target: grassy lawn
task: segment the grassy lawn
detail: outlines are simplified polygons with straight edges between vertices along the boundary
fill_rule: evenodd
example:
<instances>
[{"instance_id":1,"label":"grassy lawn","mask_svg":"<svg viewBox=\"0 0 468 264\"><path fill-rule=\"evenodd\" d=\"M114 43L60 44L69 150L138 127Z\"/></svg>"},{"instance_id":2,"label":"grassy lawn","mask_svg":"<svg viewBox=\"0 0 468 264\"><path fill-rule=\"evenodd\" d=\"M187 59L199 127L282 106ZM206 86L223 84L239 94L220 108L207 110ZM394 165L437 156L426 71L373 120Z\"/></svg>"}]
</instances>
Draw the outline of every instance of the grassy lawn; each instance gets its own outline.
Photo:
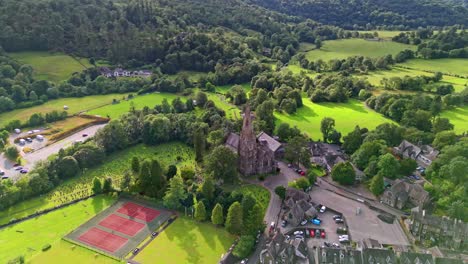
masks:
<instances>
[{"instance_id":1,"label":"grassy lawn","mask_svg":"<svg viewBox=\"0 0 468 264\"><path fill-rule=\"evenodd\" d=\"M409 60L401 64L401 65L415 69L422 70L435 71L439 71L443 73L453 74L460 75L468 77L468 59L456 58L445 58L441 59L435 59L431 60L419 59L415 59Z\"/></svg>"},{"instance_id":2,"label":"grassy lawn","mask_svg":"<svg viewBox=\"0 0 468 264\"><path fill-rule=\"evenodd\" d=\"M55 82L59 82L68 79L75 72L80 72L91 66L87 59L80 59L80 62L74 59L70 56L62 53L34 52L20 52L16 53L10 53L9 55L24 64L28 64L32 66L34 70L34 74L35 78Z\"/></svg>"},{"instance_id":3,"label":"grassy lawn","mask_svg":"<svg viewBox=\"0 0 468 264\"><path fill-rule=\"evenodd\" d=\"M63 106L66 105L69 107L68 113L73 114L98 107L108 104L112 103L112 99L119 99L126 95L124 94L110 94L106 95L96 95L79 98L63 98L49 101L41 105L28 108L14 110L12 111L0 114L0 127L4 126L4 125L13 120L25 121L34 113L46 113L55 110L59 111L63 111Z\"/></svg>"},{"instance_id":4,"label":"grassy lawn","mask_svg":"<svg viewBox=\"0 0 468 264\"><path fill-rule=\"evenodd\" d=\"M82 247L73 244L64 240L59 240L54 244L50 250L41 253L35 256L29 261L26 263L37 264L48 264L52 263L56 264L65 263L71 263L70 260L73 259L73 263L92 264L110 264L123 263L113 259L100 254L94 252Z\"/></svg>"},{"instance_id":5,"label":"grassy lawn","mask_svg":"<svg viewBox=\"0 0 468 264\"><path fill-rule=\"evenodd\" d=\"M377 32L379 37L383 39L390 40L395 36L396 36L402 32L403 31L380 31L376 30L378 31L357 31L360 33L372 33Z\"/></svg>"},{"instance_id":6,"label":"grassy lawn","mask_svg":"<svg viewBox=\"0 0 468 264\"><path fill-rule=\"evenodd\" d=\"M0 240L2 243L2 249L0 252L0 259L6 261L10 260L23 255L27 258L37 254L40 256L42 247L47 244L52 244L51 252L54 248L54 245L60 241L62 237L76 228L86 221L112 204L116 199L115 197L105 196L99 196L78 203L33 219L28 220L0 230Z\"/></svg>"},{"instance_id":7,"label":"grassy lawn","mask_svg":"<svg viewBox=\"0 0 468 264\"><path fill-rule=\"evenodd\" d=\"M408 49L416 50L416 46L403 44L389 41L369 41L362 39L344 39L340 40L324 41L320 50L312 50L306 53L307 59L314 61L320 59L327 61L333 59L344 59L351 56L355 56L359 55L371 57L378 57L390 54L394 55L403 50Z\"/></svg>"},{"instance_id":8,"label":"grassy lawn","mask_svg":"<svg viewBox=\"0 0 468 264\"><path fill-rule=\"evenodd\" d=\"M194 154L192 149L183 143L177 142L173 142L152 147L141 144L113 154L107 157L105 161L99 166L85 171L80 175L66 181L62 184L46 195L22 202L6 210L0 211L0 223L7 223L10 219L24 217L39 210L42 210L53 207L61 203L58 198L69 195L84 189L91 189L93 177L104 178L111 177L114 183L118 187L119 181L125 171L129 169L132 157L135 156L142 158L153 158L157 159L166 166L173 164L180 168L184 166L194 166ZM176 162L179 155L181 157L180 162Z\"/></svg>"},{"instance_id":9,"label":"grassy lawn","mask_svg":"<svg viewBox=\"0 0 468 264\"><path fill-rule=\"evenodd\" d=\"M113 104L102 106L104 107L97 108L86 113L93 115L99 115L103 117L117 118L130 110L131 103L132 101L136 109L141 109L146 106L153 109L156 104L161 104L164 98L166 98L170 104L172 100L178 97L177 95L169 93L152 93L145 95L137 96L131 100L127 101L122 100L117 104Z\"/></svg>"},{"instance_id":10,"label":"grassy lawn","mask_svg":"<svg viewBox=\"0 0 468 264\"><path fill-rule=\"evenodd\" d=\"M236 188L234 191L240 192L244 194L251 194L263 208L263 214L265 214L270 200L270 192L265 188L257 185L249 184L250 185L246 185Z\"/></svg>"},{"instance_id":11,"label":"grassy lawn","mask_svg":"<svg viewBox=\"0 0 468 264\"><path fill-rule=\"evenodd\" d=\"M380 124L385 122L394 123L394 122L378 113L365 107L364 103L354 99L350 99L347 103L321 103L319 104L313 103L307 98L303 98L304 107L298 109L298 110L295 114L291 115L283 113L275 113L277 120L277 125L282 122L287 123L293 126L297 126L301 131L307 134L314 139L318 139L322 138L320 127L321 120L325 117L331 117L335 119L336 123L336 128L344 136L353 130L356 125L358 125L362 128L366 127L370 130L373 129Z\"/></svg>"},{"instance_id":12,"label":"grassy lawn","mask_svg":"<svg viewBox=\"0 0 468 264\"><path fill-rule=\"evenodd\" d=\"M215 226L209 223L199 223L189 218L181 217L176 220L144 249L136 256L134 260L143 263L217 263L221 257L227 251L234 241L235 237L231 235L223 228Z\"/></svg>"},{"instance_id":13,"label":"grassy lawn","mask_svg":"<svg viewBox=\"0 0 468 264\"><path fill-rule=\"evenodd\" d=\"M464 105L466 106L456 108L449 110L444 111L441 113L441 117L444 117L449 119L452 124L454 124L454 130L457 134L461 134L464 132L468 132L468 105Z\"/></svg>"}]
</instances>

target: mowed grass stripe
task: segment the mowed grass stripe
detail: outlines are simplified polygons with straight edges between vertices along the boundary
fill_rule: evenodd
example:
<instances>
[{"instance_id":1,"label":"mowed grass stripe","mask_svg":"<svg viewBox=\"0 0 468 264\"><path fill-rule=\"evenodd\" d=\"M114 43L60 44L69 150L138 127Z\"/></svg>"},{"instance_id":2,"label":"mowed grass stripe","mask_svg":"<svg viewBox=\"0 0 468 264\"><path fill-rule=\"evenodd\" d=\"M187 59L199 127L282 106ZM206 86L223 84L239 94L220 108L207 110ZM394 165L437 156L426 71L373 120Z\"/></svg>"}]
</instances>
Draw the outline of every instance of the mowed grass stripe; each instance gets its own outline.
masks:
<instances>
[{"instance_id":1,"label":"mowed grass stripe","mask_svg":"<svg viewBox=\"0 0 468 264\"><path fill-rule=\"evenodd\" d=\"M179 217L166 229L162 232L135 257L134 260L143 263L165 264L168 263L217 263L222 255L227 251L234 241L235 237L231 235L222 227L217 227L208 222L200 223L196 222L192 219L184 217Z\"/></svg>"},{"instance_id":2,"label":"mowed grass stripe","mask_svg":"<svg viewBox=\"0 0 468 264\"><path fill-rule=\"evenodd\" d=\"M317 104L312 102L307 98L303 98L303 107L299 108L295 114L290 115L283 113L275 113L277 125L282 122L288 123L292 126L296 126L303 132L307 134L312 138L316 140L321 139L322 135L320 131L320 126L321 120L325 117L330 117L335 119L336 123L336 128L344 136L353 130L356 125L358 125L362 128L366 127L370 130L383 123L395 123L391 120L386 118L382 115L368 108L361 102L352 98L346 103L323 103Z\"/></svg>"}]
</instances>

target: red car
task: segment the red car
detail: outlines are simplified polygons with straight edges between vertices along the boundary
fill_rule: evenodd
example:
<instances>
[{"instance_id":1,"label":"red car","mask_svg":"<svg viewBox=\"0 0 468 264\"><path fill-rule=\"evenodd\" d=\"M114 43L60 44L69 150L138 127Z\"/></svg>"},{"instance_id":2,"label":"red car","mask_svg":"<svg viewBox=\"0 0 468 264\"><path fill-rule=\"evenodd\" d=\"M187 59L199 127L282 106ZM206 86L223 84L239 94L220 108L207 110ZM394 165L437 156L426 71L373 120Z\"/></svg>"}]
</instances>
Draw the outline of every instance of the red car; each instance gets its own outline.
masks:
<instances>
[{"instance_id":1,"label":"red car","mask_svg":"<svg viewBox=\"0 0 468 264\"><path fill-rule=\"evenodd\" d=\"M321 238L325 238L326 236L325 231L321 231Z\"/></svg>"},{"instance_id":2,"label":"red car","mask_svg":"<svg viewBox=\"0 0 468 264\"><path fill-rule=\"evenodd\" d=\"M311 238L315 237L315 233L313 229L310 229L310 237L313 237Z\"/></svg>"},{"instance_id":3,"label":"red car","mask_svg":"<svg viewBox=\"0 0 468 264\"><path fill-rule=\"evenodd\" d=\"M304 170L303 172L302 170L300 173L301 176L304 176L305 174Z\"/></svg>"}]
</instances>

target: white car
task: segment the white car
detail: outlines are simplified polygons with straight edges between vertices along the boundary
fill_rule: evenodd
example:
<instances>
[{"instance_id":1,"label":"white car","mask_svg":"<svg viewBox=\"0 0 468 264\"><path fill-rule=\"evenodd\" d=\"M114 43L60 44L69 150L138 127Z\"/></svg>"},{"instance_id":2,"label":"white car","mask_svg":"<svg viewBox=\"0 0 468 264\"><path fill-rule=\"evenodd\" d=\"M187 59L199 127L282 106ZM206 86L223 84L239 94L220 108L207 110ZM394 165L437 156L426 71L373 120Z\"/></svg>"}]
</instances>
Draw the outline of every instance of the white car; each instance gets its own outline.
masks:
<instances>
[{"instance_id":1,"label":"white car","mask_svg":"<svg viewBox=\"0 0 468 264\"><path fill-rule=\"evenodd\" d=\"M303 220L300 224L302 226L306 225L307 224L307 220Z\"/></svg>"},{"instance_id":2,"label":"white car","mask_svg":"<svg viewBox=\"0 0 468 264\"><path fill-rule=\"evenodd\" d=\"M339 239L349 239L349 236L347 235L341 235L340 234Z\"/></svg>"},{"instance_id":3,"label":"white car","mask_svg":"<svg viewBox=\"0 0 468 264\"><path fill-rule=\"evenodd\" d=\"M305 233L302 231L296 231L292 234L297 235L302 235Z\"/></svg>"},{"instance_id":4,"label":"white car","mask_svg":"<svg viewBox=\"0 0 468 264\"><path fill-rule=\"evenodd\" d=\"M322 206L320 210L320 213L324 213L326 211L326 207L324 206Z\"/></svg>"},{"instance_id":5,"label":"white car","mask_svg":"<svg viewBox=\"0 0 468 264\"><path fill-rule=\"evenodd\" d=\"M349 238L339 238L339 242L342 243L344 243L349 242Z\"/></svg>"}]
</instances>

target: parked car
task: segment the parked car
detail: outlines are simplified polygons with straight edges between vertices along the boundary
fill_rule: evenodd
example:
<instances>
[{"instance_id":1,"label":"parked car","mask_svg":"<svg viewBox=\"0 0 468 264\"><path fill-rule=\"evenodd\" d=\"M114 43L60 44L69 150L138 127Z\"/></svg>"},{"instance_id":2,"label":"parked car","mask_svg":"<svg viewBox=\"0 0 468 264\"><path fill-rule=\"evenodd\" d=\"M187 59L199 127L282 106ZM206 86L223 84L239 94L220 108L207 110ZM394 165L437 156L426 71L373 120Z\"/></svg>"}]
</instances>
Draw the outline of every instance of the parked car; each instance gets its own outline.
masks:
<instances>
[{"instance_id":1,"label":"parked car","mask_svg":"<svg viewBox=\"0 0 468 264\"><path fill-rule=\"evenodd\" d=\"M158 233L156 232L152 232L151 236L152 234L152 238L153 237L157 236Z\"/></svg>"},{"instance_id":2,"label":"parked car","mask_svg":"<svg viewBox=\"0 0 468 264\"><path fill-rule=\"evenodd\" d=\"M320 225L321 223L321 221L317 219L313 219L312 222L312 224L316 225Z\"/></svg>"},{"instance_id":3,"label":"parked car","mask_svg":"<svg viewBox=\"0 0 468 264\"><path fill-rule=\"evenodd\" d=\"M421 178L419 176L415 175L413 175L416 180L420 180Z\"/></svg>"},{"instance_id":4,"label":"parked car","mask_svg":"<svg viewBox=\"0 0 468 264\"><path fill-rule=\"evenodd\" d=\"M335 218L335 223L339 224L344 223L344 220L340 218L336 219Z\"/></svg>"},{"instance_id":5,"label":"parked car","mask_svg":"<svg viewBox=\"0 0 468 264\"><path fill-rule=\"evenodd\" d=\"M324 206L323 205L320 209L320 213L324 213L326 211L326 207Z\"/></svg>"},{"instance_id":6,"label":"parked car","mask_svg":"<svg viewBox=\"0 0 468 264\"><path fill-rule=\"evenodd\" d=\"M83 135L82 133L82 137L88 137L88 134L84 133Z\"/></svg>"},{"instance_id":7,"label":"parked car","mask_svg":"<svg viewBox=\"0 0 468 264\"><path fill-rule=\"evenodd\" d=\"M285 220L284 219L281 223L282 228L283 227L286 227L288 222Z\"/></svg>"},{"instance_id":8,"label":"parked car","mask_svg":"<svg viewBox=\"0 0 468 264\"><path fill-rule=\"evenodd\" d=\"M300 174L301 176L305 176L305 172L303 171L301 171Z\"/></svg>"},{"instance_id":9,"label":"parked car","mask_svg":"<svg viewBox=\"0 0 468 264\"><path fill-rule=\"evenodd\" d=\"M33 141L32 138L28 138L30 137L26 138L26 141L30 143Z\"/></svg>"},{"instance_id":10,"label":"parked car","mask_svg":"<svg viewBox=\"0 0 468 264\"><path fill-rule=\"evenodd\" d=\"M307 224L307 220L302 220L304 221L301 221L300 225L303 226Z\"/></svg>"},{"instance_id":11,"label":"parked car","mask_svg":"<svg viewBox=\"0 0 468 264\"><path fill-rule=\"evenodd\" d=\"M349 239L349 236L347 235L341 235L340 234L339 239L344 239L345 238Z\"/></svg>"},{"instance_id":12,"label":"parked car","mask_svg":"<svg viewBox=\"0 0 468 264\"><path fill-rule=\"evenodd\" d=\"M240 263L241 264L246 264L248 262L248 258L243 259Z\"/></svg>"},{"instance_id":13,"label":"parked car","mask_svg":"<svg viewBox=\"0 0 468 264\"><path fill-rule=\"evenodd\" d=\"M330 242L324 242L324 246L329 247L333 246L332 245Z\"/></svg>"},{"instance_id":14,"label":"parked car","mask_svg":"<svg viewBox=\"0 0 468 264\"><path fill-rule=\"evenodd\" d=\"M270 232L273 231L275 226L275 222L271 222L270 227Z\"/></svg>"},{"instance_id":15,"label":"parked car","mask_svg":"<svg viewBox=\"0 0 468 264\"><path fill-rule=\"evenodd\" d=\"M23 167L21 166L19 166L14 169L17 171L19 171L23 169Z\"/></svg>"},{"instance_id":16,"label":"parked car","mask_svg":"<svg viewBox=\"0 0 468 264\"><path fill-rule=\"evenodd\" d=\"M0 176L6 175L5 174L5 170L4 172L1 168L0 171Z\"/></svg>"},{"instance_id":17,"label":"parked car","mask_svg":"<svg viewBox=\"0 0 468 264\"><path fill-rule=\"evenodd\" d=\"M349 242L349 238L339 238L339 242L342 243L348 243Z\"/></svg>"},{"instance_id":18,"label":"parked car","mask_svg":"<svg viewBox=\"0 0 468 264\"><path fill-rule=\"evenodd\" d=\"M21 175L22 174L24 174L28 173L28 170L27 169L24 169L20 170Z\"/></svg>"},{"instance_id":19,"label":"parked car","mask_svg":"<svg viewBox=\"0 0 468 264\"><path fill-rule=\"evenodd\" d=\"M287 168L291 168L292 166L293 165L289 163L287 166L289 167Z\"/></svg>"},{"instance_id":20,"label":"parked car","mask_svg":"<svg viewBox=\"0 0 468 264\"><path fill-rule=\"evenodd\" d=\"M303 235L304 233L305 232L298 230L300 231L296 231L292 234L297 235Z\"/></svg>"},{"instance_id":21,"label":"parked car","mask_svg":"<svg viewBox=\"0 0 468 264\"><path fill-rule=\"evenodd\" d=\"M320 234L321 238L326 238L326 235L325 230L322 230Z\"/></svg>"},{"instance_id":22,"label":"parked car","mask_svg":"<svg viewBox=\"0 0 468 264\"><path fill-rule=\"evenodd\" d=\"M334 220L342 218L342 216L340 215L334 215L333 218Z\"/></svg>"},{"instance_id":23,"label":"parked car","mask_svg":"<svg viewBox=\"0 0 468 264\"><path fill-rule=\"evenodd\" d=\"M315 233L314 229L310 229L310 237L313 237L311 238L315 237Z\"/></svg>"},{"instance_id":24,"label":"parked car","mask_svg":"<svg viewBox=\"0 0 468 264\"><path fill-rule=\"evenodd\" d=\"M133 251L133 254L135 255L141 250L139 248L135 248Z\"/></svg>"},{"instance_id":25,"label":"parked car","mask_svg":"<svg viewBox=\"0 0 468 264\"><path fill-rule=\"evenodd\" d=\"M340 245L337 243L332 243L332 246L338 248L340 248Z\"/></svg>"},{"instance_id":26,"label":"parked car","mask_svg":"<svg viewBox=\"0 0 468 264\"><path fill-rule=\"evenodd\" d=\"M2 176L1 179L4 180L9 179L9 177L7 176Z\"/></svg>"},{"instance_id":27,"label":"parked car","mask_svg":"<svg viewBox=\"0 0 468 264\"><path fill-rule=\"evenodd\" d=\"M320 229L316 229L315 232L316 238L319 238L320 236L321 230Z\"/></svg>"},{"instance_id":28,"label":"parked car","mask_svg":"<svg viewBox=\"0 0 468 264\"><path fill-rule=\"evenodd\" d=\"M13 166L13 167L17 167L21 165L17 163L16 162Z\"/></svg>"}]
</instances>

